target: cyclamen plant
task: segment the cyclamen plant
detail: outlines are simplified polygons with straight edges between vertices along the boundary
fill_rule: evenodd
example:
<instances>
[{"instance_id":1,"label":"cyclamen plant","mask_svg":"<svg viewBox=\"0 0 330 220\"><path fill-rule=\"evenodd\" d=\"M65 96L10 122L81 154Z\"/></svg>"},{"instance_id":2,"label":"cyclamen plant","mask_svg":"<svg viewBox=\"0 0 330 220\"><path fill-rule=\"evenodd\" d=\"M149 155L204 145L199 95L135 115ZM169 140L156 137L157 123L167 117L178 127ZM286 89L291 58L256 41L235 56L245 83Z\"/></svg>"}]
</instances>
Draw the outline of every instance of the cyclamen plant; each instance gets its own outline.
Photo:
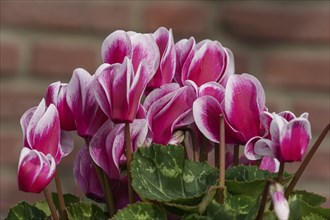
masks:
<instances>
[{"instance_id":1,"label":"cyclamen plant","mask_svg":"<svg viewBox=\"0 0 330 220\"><path fill-rule=\"evenodd\" d=\"M120 31L112 32L103 42L101 52L103 62L93 75L81 68L75 69L69 83L56 82L50 85L39 105L26 111L21 119L24 140L18 167L18 185L21 192L44 193L46 201L31 205L23 201L10 210L7 219L198 219L330 219L329 209L320 208L325 198L310 192L293 190L303 171L329 130L329 124L325 129L308 154L295 174L284 173L284 164L303 160L311 139L311 128L307 112L298 117L291 112L270 113L266 107L264 90L258 79L249 74L235 74L233 53L217 41L205 40L197 43L193 37L174 42L172 31L162 27L151 34ZM74 162L73 173L77 184L89 200L79 198L70 194L63 195L57 166L73 149L73 131L86 142L80 147ZM55 178L57 193L50 195L47 186ZM208 158L214 155L215 165L208 164Z\"/></svg>"}]
</instances>

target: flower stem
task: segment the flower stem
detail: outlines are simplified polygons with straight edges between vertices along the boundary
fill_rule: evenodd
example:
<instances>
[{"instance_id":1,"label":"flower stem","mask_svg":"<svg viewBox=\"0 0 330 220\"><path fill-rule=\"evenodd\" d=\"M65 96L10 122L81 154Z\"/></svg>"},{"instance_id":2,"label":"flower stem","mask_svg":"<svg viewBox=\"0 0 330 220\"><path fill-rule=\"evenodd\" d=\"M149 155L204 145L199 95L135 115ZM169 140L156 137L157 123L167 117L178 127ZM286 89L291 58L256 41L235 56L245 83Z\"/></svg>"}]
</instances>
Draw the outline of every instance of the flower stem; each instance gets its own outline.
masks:
<instances>
[{"instance_id":1,"label":"flower stem","mask_svg":"<svg viewBox=\"0 0 330 220\"><path fill-rule=\"evenodd\" d=\"M131 184L132 184L131 170L131 166L132 154L130 143L130 127L129 123L126 122L125 125L125 145L126 149L127 167L128 185L128 190L129 202L132 203L134 202L134 192Z\"/></svg>"},{"instance_id":2,"label":"flower stem","mask_svg":"<svg viewBox=\"0 0 330 220\"><path fill-rule=\"evenodd\" d=\"M107 200L110 217L110 218L115 214L115 210L113 194L109 178L108 177L104 171L103 172L103 177L105 185L105 189Z\"/></svg>"},{"instance_id":3,"label":"flower stem","mask_svg":"<svg viewBox=\"0 0 330 220\"><path fill-rule=\"evenodd\" d=\"M219 153L220 149L220 144L218 145L216 145L214 149L214 154L215 158L214 159L215 163L215 167L219 168L220 166L220 151Z\"/></svg>"},{"instance_id":4,"label":"flower stem","mask_svg":"<svg viewBox=\"0 0 330 220\"><path fill-rule=\"evenodd\" d=\"M62 187L61 184L60 177L58 169L56 169L55 176L55 181L57 192L58 199L60 208L60 219L67 220L65 219L69 219L68 218L66 210L65 203L63 195Z\"/></svg>"},{"instance_id":5,"label":"flower stem","mask_svg":"<svg viewBox=\"0 0 330 220\"><path fill-rule=\"evenodd\" d=\"M219 175L220 181L219 179L220 185L220 189L218 201L221 204L223 204L224 200L225 182L225 129L224 120L223 116L220 116L220 144L219 159L220 157Z\"/></svg>"},{"instance_id":6,"label":"flower stem","mask_svg":"<svg viewBox=\"0 0 330 220\"><path fill-rule=\"evenodd\" d=\"M207 145L208 143L206 138L203 134L202 137L202 141L200 153L200 162L203 162L208 161L208 152Z\"/></svg>"},{"instance_id":7,"label":"flower stem","mask_svg":"<svg viewBox=\"0 0 330 220\"><path fill-rule=\"evenodd\" d=\"M264 213L266 205L269 189L270 186L273 181L273 180L268 179L266 182L265 186L263 191L261 200L258 212L258 214L255 220L262 220L263 218Z\"/></svg>"},{"instance_id":8,"label":"flower stem","mask_svg":"<svg viewBox=\"0 0 330 220\"><path fill-rule=\"evenodd\" d=\"M277 178L277 182L281 184L283 180L283 175L285 168L284 170L285 166L285 162L281 162L280 165L278 174Z\"/></svg>"},{"instance_id":9,"label":"flower stem","mask_svg":"<svg viewBox=\"0 0 330 220\"><path fill-rule=\"evenodd\" d=\"M184 128L184 131L189 133L191 137L192 142L193 154L193 160L196 161L198 160L198 156L197 141L195 133L191 128Z\"/></svg>"},{"instance_id":10,"label":"flower stem","mask_svg":"<svg viewBox=\"0 0 330 220\"><path fill-rule=\"evenodd\" d=\"M318 138L309 152L294 175L294 176L286 190L285 195L287 199L295 187L295 186L299 180L302 174L312 158L315 153L325 137L330 129L330 124L328 124L324 129L321 134Z\"/></svg>"},{"instance_id":11,"label":"flower stem","mask_svg":"<svg viewBox=\"0 0 330 220\"><path fill-rule=\"evenodd\" d=\"M50 210L53 220L57 220L59 219L57 213L56 209L53 202L50 194L47 187L45 187L43 191L44 195Z\"/></svg>"},{"instance_id":12,"label":"flower stem","mask_svg":"<svg viewBox=\"0 0 330 220\"><path fill-rule=\"evenodd\" d=\"M234 146L234 155L233 162L233 166L237 166L239 161L239 151L240 145L236 144Z\"/></svg>"}]
</instances>

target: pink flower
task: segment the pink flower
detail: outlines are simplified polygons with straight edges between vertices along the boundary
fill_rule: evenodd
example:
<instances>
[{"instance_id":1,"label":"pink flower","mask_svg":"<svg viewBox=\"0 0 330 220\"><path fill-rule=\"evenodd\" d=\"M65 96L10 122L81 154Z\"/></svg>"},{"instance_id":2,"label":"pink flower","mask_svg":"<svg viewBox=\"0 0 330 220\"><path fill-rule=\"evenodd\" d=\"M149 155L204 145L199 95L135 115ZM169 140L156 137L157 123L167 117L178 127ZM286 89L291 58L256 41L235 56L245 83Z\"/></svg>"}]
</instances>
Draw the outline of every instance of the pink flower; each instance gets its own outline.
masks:
<instances>
[{"instance_id":1,"label":"pink flower","mask_svg":"<svg viewBox=\"0 0 330 220\"><path fill-rule=\"evenodd\" d=\"M61 158L65 156L71 152L73 148L73 142L72 138L69 133L60 130L60 124L58 111L54 105L50 103L49 107L46 107L45 100L43 99L38 106L30 109L25 112L22 117L20 121L23 132L24 140L24 146L41 152L46 155L49 154L54 158L57 164L58 164Z\"/></svg>"},{"instance_id":2,"label":"pink flower","mask_svg":"<svg viewBox=\"0 0 330 220\"><path fill-rule=\"evenodd\" d=\"M78 135L85 138L89 138L93 136L102 125L107 119L107 116L103 112L99 106L94 95L94 89L92 84L93 78L86 70L82 69L75 69L72 77L67 88L67 102L69 107L73 114L77 130Z\"/></svg>"},{"instance_id":3,"label":"pink flower","mask_svg":"<svg viewBox=\"0 0 330 220\"><path fill-rule=\"evenodd\" d=\"M56 163L53 157L49 154L46 156L41 152L24 147L23 148L20 155L18 170L18 183L20 191L29 192L40 193L49 183L53 178L55 174L56 168Z\"/></svg>"},{"instance_id":4,"label":"pink flower","mask_svg":"<svg viewBox=\"0 0 330 220\"><path fill-rule=\"evenodd\" d=\"M45 97L46 105L48 106L53 103L56 107L58 111L60 120L61 128L68 131L76 130L76 128L74 118L72 113L69 107L67 102L66 95L68 84L64 83L62 83L58 81L59 82L52 83L48 88Z\"/></svg>"},{"instance_id":5,"label":"pink flower","mask_svg":"<svg viewBox=\"0 0 330 220\"><path fill-rule=\"evenodd\" d=\"M196 83L197 86L200 86L208 82L214 81L225 85L227 80L228 76L234 74L234 61L232 53L229 49L225 48L217 41L206 40L202 41L197 44L196 45L195 40L192 36L189 40L184 39L176 43L177 65L175 77L175 81L182 85L183 85L186 80L191 80Z\"/></svg>"},{"instance_id":6,"label":"pink flower","mask_svg":"<svg viewBox=\"0 0 330 220\"><path fill-rule=\"evenodd\" d=\"M126 57L130 59L133 67L133 72L137 72L138 69L142 61L146 62L146 66L148 71L148 81L150 81L155 74L159 66L160 55L158 47L153 37L149 34L143 34L132 32L127 32L119 30L110 34L104 41L102 45L101 51L103 62L110 64L123 63Z\"/></svg>"},{"instance_id":7,"label":"pink flower","mask_svg":"<svg viewBox=\"0 0 330 220\"><path fill-rule=\"evenodd\" d=\"M77 153L74 161L73 170L75 180L77 184L82 190L87 197L94 200L98 202L105 202L105 199L104 194L102 190L101 184L100 184L93 161L89 153L88 149L86 145L83 145Z\"/></svg>"},{"instance_id":8,"label":"pink flower","mask_svg":"<svg viewBox=\"0 0 330 220\"><path fill-rule=\"evenodd\" d=\"M273 113L271 122L269 128L269 135L266 137L256 137L252 139L246 144L245 149L245 154L249 160L255 160L260 159L265 156L266 156L278 159L280 162L284 162L301 161L306 151L311 139L311 129L309 121L307 119L308 115L306 112L297 118L293 113L287 111L277 114Z\"/></svg>"},{"instance_id":9,"label":"pink flower","mask_svg":"<svg viewBox=\"0 0 330 220\"><path fill-rule=\"evenodd\" d=\"M225 119L226 139L226 143L241 144L245 143L253 137L262 135L265 131L262 126L262 123L260 117L261 112L266 109L265 104L265 98L264 91L259 81L251 75L247 74L240 75L230 75L225 89L221 86L215 83L207 85L203 92L199 91L200 97L194 102L193 111L194 117L196 124L200 130L206 137L212 141L219 143L219 133L220 125L219 119L222 114Z\"/></svg>"},{"instance_id":10,"label":"pink flower","mask_svg":"<svg viewBox=\"0 0 330 220\"><path fill-rule=\"evenodd\" d=\"M163 85L171 82L173 78L175 73L176 63L176 55L173 37L172 30L168 30L164 27L160 27L159 29L152 34L152 36L157 44L159 49L160 55L160 63L155 75L153 77L149 83L148 82L147 90L150 91L155 88L158 88Z\"/></svg>"},{"instance_id":11,"label":"pink flower","mask_svg":"<svg viewBox=\"0 0 330 220\"><path fill-rule=\"evenodd\" d=\"M124 135L124 124L115 124L109 120L104 123L104 124L92 138L90 144L90 154L95 163L104 170L110 179L115 179L119 180L121 176L120 171L120 166L126 163L126 158L124 154L125 150ZM136 119L130 125L131 142L132 152L136 152L137 148L143 146L147 136L148 130L146 119Z\"/></svg>"},{"instance_id":12,"label":"pink flower","mask_svg":"<svg viewBox=\"0 0 330 220\"><path fill-rule=\"evenodd\" d=\"M95 75L94 86L96 99L102 109L112 121L117 123L132 122L136 117L139 107L141 98L148 82L148 77L149 73L145 61L143 60L135 73L133 68L131 60L126 57L122 64L104 64L100 66Z\"/></svg>"},{"instance_id":13,"label":"pink flower","mask_svg":"<svg viewBox=\"0 0 330 220\"><path fill-rule=\"evenodd\" d=\"M280 184L276 183L270 187L270 193L274 208L274 211L278 219L282 220L286 220L289 219L290 210L289 205L285 197L284 193L283 188Z\"/></svg>"},{"instance_id":14,"label":"pink flower","mask_svg":"<svg viewBox=\"0 0 330 220\"><path fill-rule=\"evenodd\" d=\"M179 84L174 83L161 86L160 88L153 91L147 96L145 100L144 105L147 111L147 115L148 125L151 132L152 140L154 143L163 144L173 143L174 144L178 142L173 134L178 129L192 123L193 122L192 111L192 105L196 97L196 93L195 88L189 85L180 88Z\"/></svg>"}]
</instances>

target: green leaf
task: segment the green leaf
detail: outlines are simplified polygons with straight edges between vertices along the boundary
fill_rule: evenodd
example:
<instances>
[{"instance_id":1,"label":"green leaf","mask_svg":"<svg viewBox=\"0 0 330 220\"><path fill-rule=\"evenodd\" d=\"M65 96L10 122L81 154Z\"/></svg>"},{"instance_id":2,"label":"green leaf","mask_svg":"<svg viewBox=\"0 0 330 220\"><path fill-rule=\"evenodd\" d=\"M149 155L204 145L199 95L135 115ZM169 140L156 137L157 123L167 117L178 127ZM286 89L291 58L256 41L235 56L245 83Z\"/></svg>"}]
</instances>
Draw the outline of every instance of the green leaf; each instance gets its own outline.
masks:
<instances>
[{"instance_id":1,"label":"green leaf","mask_svg":"<svg viewBox=\"0 0 330 220\"><path fill-rule=\"evenodd\" d=\"M46 215L43 211L35 207L24 201L22 201L15 206L11 208L6 219L7 220L42 220L46 219L47 216Z\"/></svg>"},{"instance_id":2,"label":"green leaf","mask_svg":"<svg viewBox=\"0 0 330 220\"><path fill-rule=\"evenodd\" d=\"M304 201L311 206L319 206L326 201L326 198L320 195L312 193L313 192L308 192L304 190L294 190L291 195L298 195L302 196L300 198Z\"/></svg>"},{"instance_id":3,"label":"green leaf","mask_svg":"<svg viewBox=\"0 0 330 220\"><path fill-rule=\"evenodd\" d=\"M326 220L326 219L316 214L312 213L311 214L306 216L302 217L302 220Z\"/></svg>"},{"instance_id":4,"label":"green leaf","mask_svg":"<svg viewBox=\"0 0 330 220\"><path fill-rule=\"evenodd\" d=\"M80 198L74 195L70 194L63 194L65 205L67 207L72 203L79 203L81 201ZM58 210L60 208L59 205L59 203L57 193L53 192L52 193L52 198L55 206Z\"/></svg>"},{"instance_id":5,"label":"green leaf","mask_svg":"<svg viewBox=\"0 0 330 220\"><path fill-rule=\"evenodd\" d=\"M164 203L166 207L171 209L169 210L175 213L182 214L182 210L185 212L195 212L200 214L204 213L205 210L209 204L213 199L219 187L215 186L211 186L207 192L203 197L201 201L201 202L196 205L183 205L175 203Z\"/></svg>"},{"instance_id":6,"label":"green leaf","mask_svg":"<svg viewBox=\"0 0 330 220\"><path fill-rule=\"evenodd\" d=\"M51 213L48 205L46 201L38 201L40 202L36 202L34 206L39 209L43 211L45 213L47 217L51 216Z\"/></svg>"},{"instance_id":7,"label":"green leaf","mask_svg":"<svg viewBox=\"0 0 330 220\"><path fill-rule=\"evenodd\" d=\"M117 214L111 219L114 220L128 220L132 219L137 220L152 220L150 219L157 220L166 220L167 218L166 213L165 211L160 209L154 205L150 203L145 203L140 202L133 204L129 205L125 208L117 212Z\"/></svg>"},{"instance_id":8,"label":"green leaf","mask_svg":"<svg viewBox=\"0 0 330 220\"><path fill-rule=\"evenodd\" d=\"M245 195L232 195L228 193L227 192L225 199L225 204L224 202L225 209L233 213L236 217L236 219L253 219L256 217L259 207L259 200L258 200L254 197L249 196Z\"/></svg>"},{"instance_id":9,"label":"green leaf","mask_svg":"<svg viewBox=\"0 0 330 220\"><path fill-rule=\"evenodd\" d=\"M229 168L226 172L226 186L228 191L232 194L242 194L249 195L257 197L260 195L263 190L266 180L270 178L273 179L277 177L277 174L267 171L261 170L256 166L234 166L236 167ZM292 175L285 172L284 175L282 184L286 184L292 177Z\"/></svg>"},{"instance_id":10,"label":"green leaf","mask_svg":"<svg viewBox=\"0 0 330 220\"><path fill-rule=\"evenodd\" d=\"M210 219L206 216L204 216L194 213L192 214L186 215L181 219L184 220L208 220Z\"/></svg>"},{"instance_id":11,"label":"green leaf","mask_svg":"<svg viewBox=\"0 0 330 220\"><path fill-rule=\"evenodd\" d=\"M214 220L218 219L225 220L231 220L235 219L235 214L228 210L226 210L224 206L214 201L210 203L206 210L206 214L209 220Z\"/></svg>"},{"instance_id":12,"label":"green leaf","mask_svg":"<svg viewBox=\"0 0 330 220\"><path fill-rule=\"evenodd\" d=\"M289 198L289 200L290 214L289 219L302 219L302 217L307 217L312 214L313 214L317 215L326 219L330 219L330 209L318 207L310 206L309 204L302 200L302 196L296 195L294 195Z\"/></svg>"},{"instance_id":13,"label":"green leaf","mask_svg":"<svg viewBox=\"0 0 330 220\"><path fill-rule=\"evenodd\" d=\"M80 203L72 203L67 207L68 215L69 220L103 220L107 219L107 216L103 213L102 209L97 206L96 204L83 202L78 202Z\"/></svg>"},{"instance_id":14,"label":"green leaf","mask_svg":"<svg viewBox=\"0 0 330 220\"><path fill-rule=\"evenodd\" d=\"M132 185L134 189L143 199L168 203L175 203L183 205L197 205L208 190L210 186L216 186L218 179L218 173L217 169L212 167L207 163L202 163L186 160L184 158L184 150L182 146L168 145L169 146L153 145L146 148L139 148L137 152L134 155L131 171L132 175Z\"/></svg>"}]
</instances>

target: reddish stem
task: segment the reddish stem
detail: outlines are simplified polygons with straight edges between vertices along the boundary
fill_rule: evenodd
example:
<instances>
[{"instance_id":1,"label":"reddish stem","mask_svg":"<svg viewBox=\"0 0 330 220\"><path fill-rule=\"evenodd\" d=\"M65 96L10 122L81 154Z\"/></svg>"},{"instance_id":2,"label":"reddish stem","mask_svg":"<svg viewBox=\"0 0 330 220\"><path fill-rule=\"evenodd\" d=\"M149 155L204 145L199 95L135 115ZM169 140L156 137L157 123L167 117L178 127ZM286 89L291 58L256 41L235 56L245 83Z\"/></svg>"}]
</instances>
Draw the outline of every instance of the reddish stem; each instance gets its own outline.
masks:
<instances>
[{"instance_id":1,"label":"reddish stem","mask_svg":"<svg viewBox=\"0 0 330 220\"><path fill-rule=\"evenodd\" d=\"M129 123L125 123L125 145L126 149L127 167L128 185L129 202L132 203L134 203L134 193L131 183L132 185L131 169L132 153L130 143L130 127Z\"/></svg>"}]
</instances>

